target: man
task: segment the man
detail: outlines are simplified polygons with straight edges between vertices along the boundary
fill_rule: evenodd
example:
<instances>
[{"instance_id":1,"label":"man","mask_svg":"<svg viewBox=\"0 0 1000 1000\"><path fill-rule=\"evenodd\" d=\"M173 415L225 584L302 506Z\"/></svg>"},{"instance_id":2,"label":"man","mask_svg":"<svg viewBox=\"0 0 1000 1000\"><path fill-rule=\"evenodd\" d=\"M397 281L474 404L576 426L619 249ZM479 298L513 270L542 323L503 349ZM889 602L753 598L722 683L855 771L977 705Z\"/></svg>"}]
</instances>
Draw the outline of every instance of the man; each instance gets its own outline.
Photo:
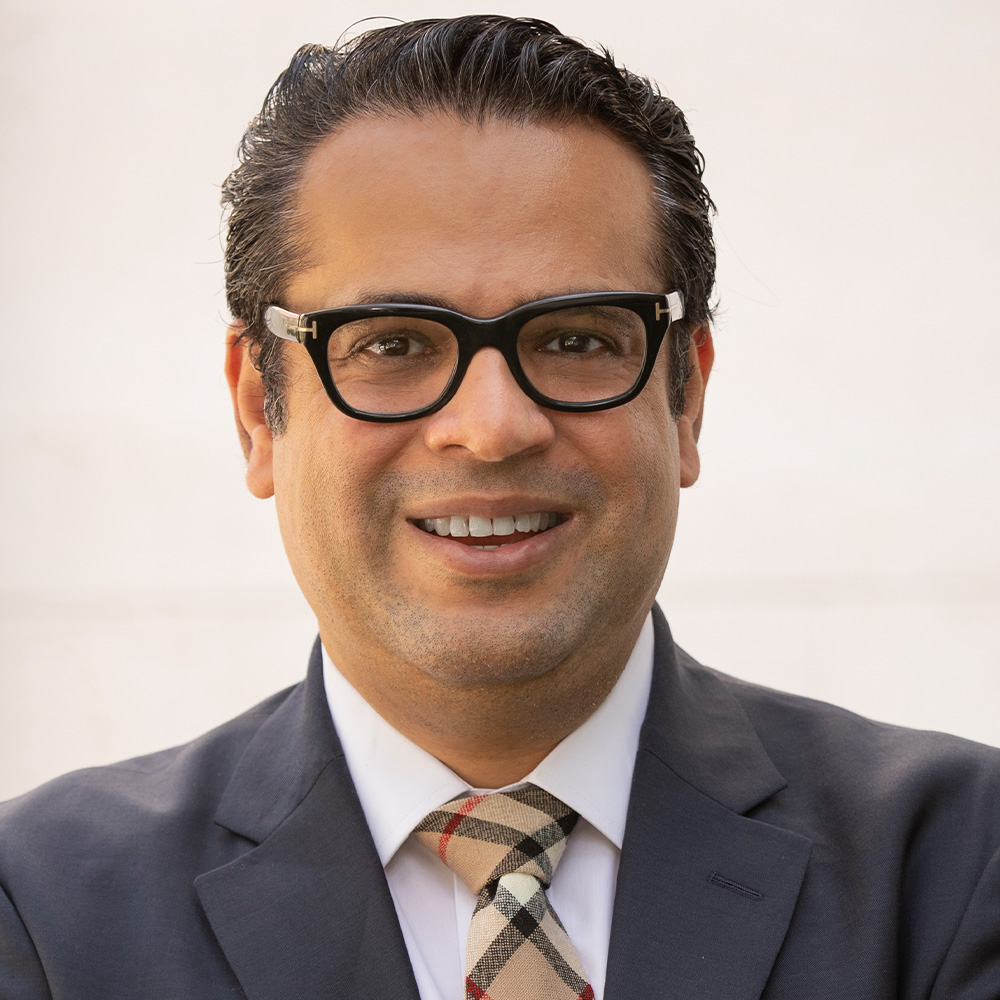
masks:
<instances>
[{"instance_id":1,"label":"man","mask_svg":"<svg viewBox=\"0 0 1000 1000\"><path fill-rule=\"evenodd\" d=\"M959 740L876 725L831 707L752 687L701 667L674 646L654 599L671 548L679 489L698 478L697 438L713 353L709 325L714 256L700 158L680 111L645 82L540 22L483 16L401 25L366 34L342 50L300 49L244 138L240 165L228 180L227 284L233 317L226 365L252 493L274 498L287 554L321 632L306 681L186 747L57 780L0 812L0 997L436 997L919 998L1000 998L1000 753ZM493 855L486 880L472 872L476 851Z\"/></svg>"}]
</instances>

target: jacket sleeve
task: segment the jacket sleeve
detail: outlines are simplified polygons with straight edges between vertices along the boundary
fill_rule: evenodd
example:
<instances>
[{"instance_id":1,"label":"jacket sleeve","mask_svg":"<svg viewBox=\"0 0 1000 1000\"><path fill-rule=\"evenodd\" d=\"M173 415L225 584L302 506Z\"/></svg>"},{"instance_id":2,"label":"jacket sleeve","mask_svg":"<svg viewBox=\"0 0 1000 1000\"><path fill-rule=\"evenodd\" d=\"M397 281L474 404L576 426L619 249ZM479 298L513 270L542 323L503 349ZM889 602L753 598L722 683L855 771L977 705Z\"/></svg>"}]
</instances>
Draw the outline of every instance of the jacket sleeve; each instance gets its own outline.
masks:
<instances>
[{"instance_id":1,"label":"jacket sleeve","mask_svg":"<svg viewBox=\"0 0 1000 1000\"><path fill-rule=\"evenodd\" d=\"M16 909L7 894L0 887L0 1000L52 1000L51 993L36 949Z\"/></svg>"},{"instance_id":2,"label":"jacket sleeve","mask_svg":"<svg viewBox=\"0 0 1000 1000\"><path fill-rule=\"evenodd\" d=\"M986 867L966 910L932 990L930 1000L1000 1000L1000 848Z\"/></svg>"}]
</instances>

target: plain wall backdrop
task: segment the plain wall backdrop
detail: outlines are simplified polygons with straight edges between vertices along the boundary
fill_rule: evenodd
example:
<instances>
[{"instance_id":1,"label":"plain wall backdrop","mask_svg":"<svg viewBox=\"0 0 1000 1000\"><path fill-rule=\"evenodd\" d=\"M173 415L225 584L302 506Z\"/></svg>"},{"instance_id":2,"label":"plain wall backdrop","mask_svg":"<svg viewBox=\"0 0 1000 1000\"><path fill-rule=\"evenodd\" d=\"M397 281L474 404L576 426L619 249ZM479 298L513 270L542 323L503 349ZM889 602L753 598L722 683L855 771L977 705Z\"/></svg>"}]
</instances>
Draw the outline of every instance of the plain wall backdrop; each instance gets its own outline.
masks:
<instances>
[{"instance_id":1,"label":"plain wall backdrop","mask_svg":"<svg viewBox=\"0 0 1000 1000\"><path fill-rule=\"evenodd\" d=\"M1000 7L991 0L847 0L839 4L542 0L524 6L503 1L492 9L549 18L569 34L610 45L619 61L654 78L685 111L708 165L706 179L719 207L717 365L708 393L701 482L683 496L677 543L660 597L677 637L697 658L729 673L840 703L872 717L999 743L1000 477L997 466L999 343L995 291L1000 271L996 44ZM471 11L462 3L175 0L170 4L2 0L0 11L2 162L0 246L4 324L0 388L0 537L0 799L68 769L151 751L192 737L301 676L316 626L284 561L273 508L248 495L221 366L225 325L218 196L243 128L299 43L334 42L351 23L368 16L449 16Z\"/></svg>"}]
</instances>

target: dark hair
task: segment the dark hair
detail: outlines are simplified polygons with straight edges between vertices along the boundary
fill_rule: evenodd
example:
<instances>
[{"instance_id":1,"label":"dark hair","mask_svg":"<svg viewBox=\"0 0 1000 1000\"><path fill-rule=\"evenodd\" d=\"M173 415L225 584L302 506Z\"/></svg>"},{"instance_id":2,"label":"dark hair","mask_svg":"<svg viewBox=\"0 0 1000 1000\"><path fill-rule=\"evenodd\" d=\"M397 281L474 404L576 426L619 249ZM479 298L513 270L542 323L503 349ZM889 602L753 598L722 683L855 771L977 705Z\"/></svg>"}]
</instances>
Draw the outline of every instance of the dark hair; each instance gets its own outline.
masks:
<instances>
[{"instance_id":1,"label":"dark hair","mask_svg":"<svg viewBox=\"0 0 1000 1000\"><path fill-rule=\"evenodd\" d=\"M478 125L488 120L562 123L581 119L599 124L642 156L649 168L658 204L658 264L670 285L683 292L687 317L672 328L670 405L675 418L683 410L691 331L711 318L709 299L714 282L715 250L709 216L715 207L702 181L703 161L681 111L648 80L617 66L607 49L595 51L541 20L488 15L421 20L370 30L336 47L302 46L271 89L260 112L248 126L238 151L239 163L223 184L222 201L228 214L225 259L227 300L233 316L244 323L244 335L263 378L267 420L276 434L282 432L285 421L280 341L268 335L262 319L265 305L281 302L286 283L302 260L296 237L296 196L303 166L315 146L348 122L368 116L409 114L417 116L443 110Z\"/></svg>"}]
</instances>

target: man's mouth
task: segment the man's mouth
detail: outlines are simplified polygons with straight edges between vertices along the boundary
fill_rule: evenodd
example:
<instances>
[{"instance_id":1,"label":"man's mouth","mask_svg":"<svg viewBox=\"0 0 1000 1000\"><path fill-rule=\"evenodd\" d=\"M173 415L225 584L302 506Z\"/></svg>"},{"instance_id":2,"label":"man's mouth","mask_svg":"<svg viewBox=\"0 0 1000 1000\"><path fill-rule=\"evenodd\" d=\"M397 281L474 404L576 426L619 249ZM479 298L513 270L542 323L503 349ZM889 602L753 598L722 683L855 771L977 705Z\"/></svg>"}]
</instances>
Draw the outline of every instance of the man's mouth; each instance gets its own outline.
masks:
<instances>
[{"instance_id":1,"label":"man's mouth","mask_svg":"<svg viewBox=\"0 0 1000 1000\"><path fill-rule=\"evenodd\" d=\"M548 530L562 522L563 515L553 512L542 512L489 518L477 516L454 515L417 519L413 523L425 532L455 539L460 542L481 549L494 549L507 544L512 544Z\"/></svg>"}]
</instances>

